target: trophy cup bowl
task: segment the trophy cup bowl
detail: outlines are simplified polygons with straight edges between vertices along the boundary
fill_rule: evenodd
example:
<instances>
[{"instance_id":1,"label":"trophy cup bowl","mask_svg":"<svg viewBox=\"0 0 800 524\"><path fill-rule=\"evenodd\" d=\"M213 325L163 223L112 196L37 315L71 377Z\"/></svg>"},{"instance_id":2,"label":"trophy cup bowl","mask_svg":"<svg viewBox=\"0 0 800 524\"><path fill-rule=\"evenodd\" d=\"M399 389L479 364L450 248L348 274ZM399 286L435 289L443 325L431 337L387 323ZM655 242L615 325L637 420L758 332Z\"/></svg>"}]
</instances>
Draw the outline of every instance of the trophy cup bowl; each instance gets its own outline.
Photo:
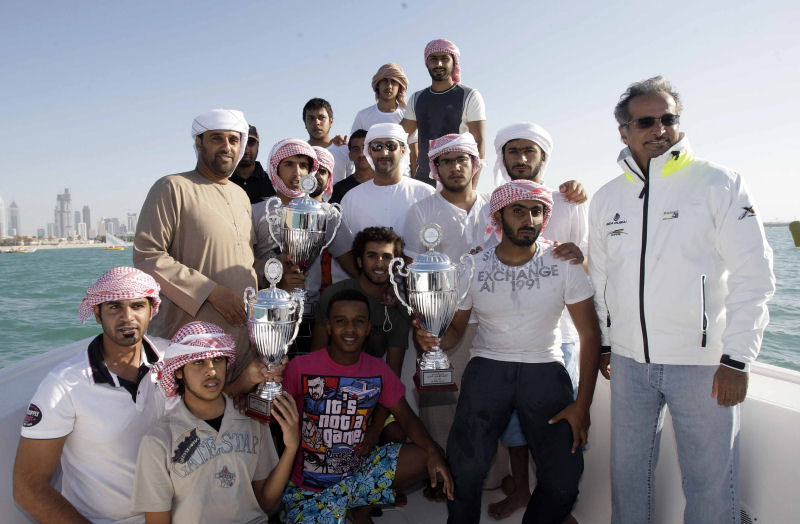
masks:
<instances>
[{"instance_id":1,"label":"trophy cup bowl","mask_svg":"<svg viewBox=\"0 0 800 524\"><path fill-rule=\"evenodd\" d=\"M286 255L290 263L299 267L305 274L320 254L333 240L343 220L340 204L325 204L309 197L316 187L317 182L313 174L301 176L300 187L304 193L303 197L293 199L289 204L283 206L277 197L270 198L267 204L267 218L271 237ZM326 243L325 239L329 225L335 219L334 231ZM296 290L295 294L302 295L305 301L305 290Z\"/></svg>"},{"instance_id":2,"label":"trophy cup bowl","mask_svg":"<svg viewBox=\"0 0 800 524\"><path fill-rule=\"evenodd\" d=\"M297 336L303 305L302 299L276 287L282 276L282 263L273 258L266 261L265 274L271 286L256 293L251 286L244 291L244 301L248 316L248 332L250 341L258 354L270 369L281 361L288 351L288 347ZM275 421L271 414L272 402L283 391L280 383L268 381L258 386L256 390L248 395L246 414L252 418L269 423Z\"/></svg>"},{"instance_id":3,"label":"trophy cup bowl","mask_svg":"<svg viewBox=\"0 0 800 524\"><path fill-rule=\"evenodd\" d=\"M418 256L413 263L404 268L404 259L397 257L390 262L390 278L396 295L413 317L417 319L422 328L441 338L446 331L466 293L459 297L459 269L470 268L466 288L474 273L474 260L470 254L463 255L458 266L452 263L448 256L433 250L441 239L442 229L436 224L426 224L419 235L429 251ZM445 353L437 346L431 351L426 351L419 360L417 372L413 378L419 391L456 391L454 371ZM398 274L405 280L408 303L404 300L395 278L395 266Z\"/></svg>"}]
</instances>

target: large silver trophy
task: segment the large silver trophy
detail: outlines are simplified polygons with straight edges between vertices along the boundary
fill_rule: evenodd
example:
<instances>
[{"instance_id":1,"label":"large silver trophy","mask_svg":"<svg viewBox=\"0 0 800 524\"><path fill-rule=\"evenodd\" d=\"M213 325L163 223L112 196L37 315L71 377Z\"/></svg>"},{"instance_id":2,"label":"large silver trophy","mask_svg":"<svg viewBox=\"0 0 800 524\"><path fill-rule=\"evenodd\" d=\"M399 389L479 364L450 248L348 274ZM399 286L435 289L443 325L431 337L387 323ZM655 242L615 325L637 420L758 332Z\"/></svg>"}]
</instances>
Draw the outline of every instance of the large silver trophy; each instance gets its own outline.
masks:
<instances>
[{"instance_id":1,"label":"large silver trophy","mask_svg":"<svg viewBox=\"0 0 800 524\"><path fill-rule=\"evenodd\" d=\"M400 257L392 259L390 263L390 277L395 293L400 301L418 321L422 328L429 331L438 337L442 337L453 318L459 305L465 298L474 273L474 258L469 254L462 255L458 266L452 263L449 257L445 254L433 251L442 239L442 228L436 224L425 224L420 233L421 242L428 248L427 252L421 254L403 271L404 260ZM454 371L445 353L438 346L429 352L424 352L422 358L418 360L418 368L414 378L415 383L420 391L456 391ZM396 266L399 275L405 279L408 302L404 300L394 276ZM459 269L468 271L464 292L459 297Z\"/></svg>"},{"instance_id":2,"label":"large silver trophy","mask_svg":"<svg viewBox=\"0 0 800 524\"><path fill-rule=\"evenodd\" d=\"M288 347L297 336L303 309L303 299L276 287L282 276L282 265L279 260L272 258L265 263L265 275L270 284L269 288L257 292L251 287L245 288L244 301L248 316L248 329L250 341L264 362L271 368L282 360L287 353ZM265 382L248 396L246 414L251 417L266 422L274 422L271 415L272 401L283 392L281 384L276 382Z\"/></svg>"},{"instance_id":3,"label":"large silver trophy","mask_svg":"<svg viewBox=\"0 0 800 524\"><path fill-rule=\"evenodd\" d=\"M342 222L341 206L337 204L324 204L308 196L318 187L314 174L308 174L301 177L300 186L304 196L293 200L283 207L278 197L271 197L266 204L270 236L287 256L290 263L298 266L305 274L324 248L332 242ZM328 231L329 221L336 222L329 240L325 242L326 232ZM302 296L305 301L306 291L298 289L292 292Z\"/></svg>"}]
</instances>

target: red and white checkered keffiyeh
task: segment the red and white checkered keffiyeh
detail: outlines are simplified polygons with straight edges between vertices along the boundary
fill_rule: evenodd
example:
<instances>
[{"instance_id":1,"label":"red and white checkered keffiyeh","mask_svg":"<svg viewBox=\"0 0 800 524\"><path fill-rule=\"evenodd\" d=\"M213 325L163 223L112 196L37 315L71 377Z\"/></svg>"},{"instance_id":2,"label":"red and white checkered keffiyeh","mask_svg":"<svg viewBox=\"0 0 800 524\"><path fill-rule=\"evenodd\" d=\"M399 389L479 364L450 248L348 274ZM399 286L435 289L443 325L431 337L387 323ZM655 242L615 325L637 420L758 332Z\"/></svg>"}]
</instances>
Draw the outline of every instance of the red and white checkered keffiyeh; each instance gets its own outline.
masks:
<instances>
[{"instance_id":1,"label":"red and white checkered keffiyeh","mask_svg":"<svg viewBox=\"0 0 800 524\"><path fill-rule=\"evenodd\" d=\"M430 175L434 180L439 181L438 168L435 164L435 160L440 156L447 153L456 152L466 153L472 157L472 165L473 175L480 169L482 165L477 144L473 136L468 132L461 134L448 134L436 139L430 140L429 152L428 153L429 159Z\"/></svg>"},{"instance_id":2,"label":"red and white checkered keffiyeh","mask_svg":"<svg viewBox=\"0 0 800 524\"><path fill-rule=\"evenodd\" d=\"M154 365L151 372L156 373L159 384L167 397L174 397L177 392L177 386L175 372L186 364L194 361L223 356L227 358L227 372L236 360L235 340L231 335L225 333L219 326L208 322L196 321L185 325L173 336L162 361Z\"/></svg>"},{"instance_id":3,"label":"red and white checkered keffiyeh","mask_svg":"<svg viewBox=\"0 0 800 524\"><path fill-rule=\"evenodd\" d=\"M493 191L490 201L490 222L486 230L486 235L487 239L493 232L499 240L502 238L502 225L495 220L495 213L505 207L517 201L524 200L533 200L541 202L544 208L544 214L541 232L544 231L550 218L553 205L552 195L551 191L544 186L529 180L522 179L509 182L500 186Z\"/></svg>"},{"instance_id":4,"label":"red and white checkered keffiyeh","mask_svg":"<svg viewBox=\"0 0 800 524\"><path fill-rule=\"evenodd\" d=\"M160 287L153 277L146 273L132 267L122 266L111 269L104 274L91 286L87 289L85 298L81 302L79 306L79 315L81 322L86 322L93 314L93 307L104 302L145 298L152 298L151 319L157 312L161 301L159 295Z\"/></svg>"},{"instance_id":5,"label":"red and white checkered keffiyeh","mask_svg":"<svg viewBox=\"0 0 800 524\"><path fill-rule=\"evenodd\" d=\"M452 55L454 64L451 77L454 82L460 82L461 77L460 56L460 49L452 42L445 39L437 39L430 42L426 45L424 55L426 63L429 55L436 53L447 53Z\"/></svg>"},{"instance_id":6,"label":"red and white checkered keffiyeh","mask_svg":"<svg viewBox=\"0 0 800 524\"><path fill-rule=\"evenodd\" d=\"M310 169L310 173L315 173L318 168L318 163L317 156L313 148L306 142L302 140L294 138L286 138L276 143L272 148L269 155L269 174L271 182L277 191L286 196L292 198L298 198L302 197L304 193L302 191L289 189L280 178L278 174L278 165L284 159L296 155L304 155L310 158L312 164Z\"/></svg>"},{"instance_id":7,"label":"red and white checkered keffiyeh","mask_svg":"<svg viewBox=\"0 0 800 524\"><path fill-rule=\"evenodd\" d=\"M328 172L327 184L322 194L323 200L327 202L331 197L333 190L333 176L335 164L335 160L332 154L325 148L318 146L312 146L317 155L318 167L325 168Z\"/></svg>"}]
</instances>

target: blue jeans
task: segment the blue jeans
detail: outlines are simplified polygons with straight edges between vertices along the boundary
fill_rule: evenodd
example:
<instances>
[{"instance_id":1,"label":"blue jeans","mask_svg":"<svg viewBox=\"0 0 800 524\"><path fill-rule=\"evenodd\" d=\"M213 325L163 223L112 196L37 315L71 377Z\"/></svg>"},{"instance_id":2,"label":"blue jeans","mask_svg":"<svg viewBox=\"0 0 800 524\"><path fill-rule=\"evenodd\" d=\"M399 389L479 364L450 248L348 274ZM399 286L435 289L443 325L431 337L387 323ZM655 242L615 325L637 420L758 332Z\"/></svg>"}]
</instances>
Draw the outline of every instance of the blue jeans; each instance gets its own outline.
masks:
<instances>
[{"instance_id":1,"label":"blue jeans","mask_svg":"<svg viewBox=\"0 0 800 524\"><path fill-rule=\"evenodd\" d=\"M726 523L738 524L740 520L738 482L739 458L739 406L723 407L711 395L713 378L718 366L645 364L612 353L611 362L611 442L612 518L614 524L640 524L654 522L654 472L657 463L665 406L669 406L674 428L686 504L684 518L685 524Z\"/></svg>"},{"instance_id":2,"label":"blue jeans","mask_svg":"<svg viewBox=\"0 0 800 524\"><path fill-rule=\"evenodd\" d=\"M447 456L455 487L455 501L448 501L449 523L466 524L479 522L481 514L481 491L483 482L497 449L497 440L507 426L514 410L518 412L523 434L536 463L537 483L523 518L523 523L561 523L571 510L578 495L578 483L583 470L583 457L581 453L571 453L572 431L566 419L551 425L546 422L573 401L570 379L562 364L557 362L534 364L499 361L478 357L470 360L464 372L455 417L448 440Z\"/></svg>"},{"instance_id":3,"label":"blue jeans","mask_svg":"<svg viewBox=\"0 0 800 524\"><path fill-rule=\"evenodd\" d=\"M515 410L506 429L501 436L500 440L506 447L518 447L527 445L524 437L517 412ZM577 368L578 355L575 354L575 343L571 342L566 342L561 345L565 366L572 384L573 394L573 399L577 398L578 373Z\"/></svg>"}]
</instances>

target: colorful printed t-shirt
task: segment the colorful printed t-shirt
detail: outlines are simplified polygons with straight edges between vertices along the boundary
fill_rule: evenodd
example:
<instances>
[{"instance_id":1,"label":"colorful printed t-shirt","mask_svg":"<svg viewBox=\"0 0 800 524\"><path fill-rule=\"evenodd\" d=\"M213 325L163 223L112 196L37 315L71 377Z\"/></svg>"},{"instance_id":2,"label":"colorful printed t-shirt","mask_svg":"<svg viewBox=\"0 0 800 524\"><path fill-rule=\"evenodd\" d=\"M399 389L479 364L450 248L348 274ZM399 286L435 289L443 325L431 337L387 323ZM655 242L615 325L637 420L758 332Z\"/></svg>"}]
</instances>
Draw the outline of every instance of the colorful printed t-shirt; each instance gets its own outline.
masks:
<instances>
[{"instance_id":1,"label":"colorful printed t-shirt","mask_svg":"<svg viewBox=\"0 0 800 524\"><path fill-rule=\"evenodd\" d=\"M404 395L405 389L400 380L383 360L362 353L357 363L349 366L340 365L331 359L326 348L298 357L290 361L284 373L283 388L294 397L301 415L301 447L296 459L291 478L292 482L301 488L318 491L326 488L355 472L360 463L359 451L367 425L367 421L377 404L389 408L395 405Z\"/></svg>"}]
</instances>

